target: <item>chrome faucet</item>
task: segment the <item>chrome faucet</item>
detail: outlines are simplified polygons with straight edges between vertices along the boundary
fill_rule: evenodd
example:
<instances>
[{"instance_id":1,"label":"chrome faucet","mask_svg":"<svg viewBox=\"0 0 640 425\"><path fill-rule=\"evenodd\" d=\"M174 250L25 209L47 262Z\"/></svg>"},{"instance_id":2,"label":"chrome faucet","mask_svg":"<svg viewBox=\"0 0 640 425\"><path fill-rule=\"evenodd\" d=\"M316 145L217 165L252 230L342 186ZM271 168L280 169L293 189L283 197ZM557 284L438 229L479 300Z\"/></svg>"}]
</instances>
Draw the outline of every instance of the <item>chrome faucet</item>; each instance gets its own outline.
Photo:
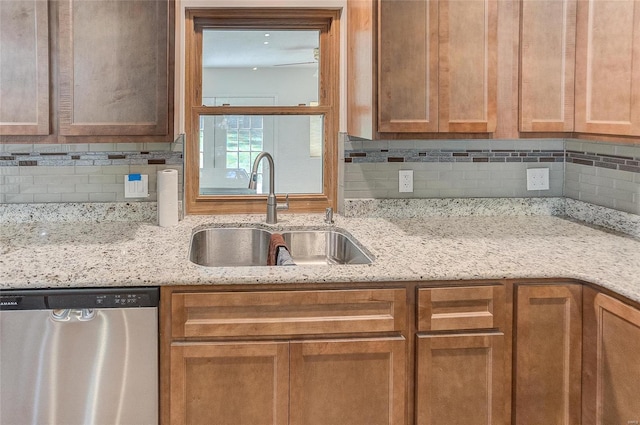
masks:
<instances>
[{"instance_id":1,"label":"chrome faucet","mask_svg":"<svg viewBox=\"0 0 640 425\"><path fill-rule=\"evenodd\" d=\"M258 167L261 160L266 157L269 164L269 194L267 198L267 212L266 223L271 224L277 224L277 210L285 210L289 209L288 194L286 195L285 204L278 204L276 200L274 185L274 164L273 157L267 152L261 152L256 158L253 164L252 170L249 183L249 189L256 189Z\"/></svg>"}]
</instances>

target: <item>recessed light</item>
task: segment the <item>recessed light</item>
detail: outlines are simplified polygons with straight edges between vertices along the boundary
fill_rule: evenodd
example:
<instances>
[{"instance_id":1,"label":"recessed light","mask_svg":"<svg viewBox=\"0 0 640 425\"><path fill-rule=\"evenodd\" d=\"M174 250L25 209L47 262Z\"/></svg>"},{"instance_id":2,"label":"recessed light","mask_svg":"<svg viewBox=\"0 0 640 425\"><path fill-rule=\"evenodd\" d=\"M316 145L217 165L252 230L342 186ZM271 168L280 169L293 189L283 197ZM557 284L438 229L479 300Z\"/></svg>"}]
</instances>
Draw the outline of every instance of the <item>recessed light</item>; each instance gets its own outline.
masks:
<instances>
[{"instance_id":1,"label":"recessed light","mask_svg":"<svg viewBox=\"0 0 640 425\"><path fill-rule=\"evenodd\" d=\"M270 33L265 33L264 35L265 37L269 37L270 35Z\"/></svg>"},{"instance_id":2,"label":"recessed light","mask_svg":"<svg viewBox=\"0 0 640 425\"><path fill-rule=\"evenodd\" d=\"M265 40L264 45L268 45L269 43L270 42L266 41Z\"/></svg>"},{"instance_id":3,"label":"recessed light","mask_svg":"<svg viewBox=\"0 0 640 425\"><path fill-rule=\"evenodd\" d=\"M254 71L257 71L258 69L259 68L255 67L251 69Z\"/></svg>"}]
</instances>

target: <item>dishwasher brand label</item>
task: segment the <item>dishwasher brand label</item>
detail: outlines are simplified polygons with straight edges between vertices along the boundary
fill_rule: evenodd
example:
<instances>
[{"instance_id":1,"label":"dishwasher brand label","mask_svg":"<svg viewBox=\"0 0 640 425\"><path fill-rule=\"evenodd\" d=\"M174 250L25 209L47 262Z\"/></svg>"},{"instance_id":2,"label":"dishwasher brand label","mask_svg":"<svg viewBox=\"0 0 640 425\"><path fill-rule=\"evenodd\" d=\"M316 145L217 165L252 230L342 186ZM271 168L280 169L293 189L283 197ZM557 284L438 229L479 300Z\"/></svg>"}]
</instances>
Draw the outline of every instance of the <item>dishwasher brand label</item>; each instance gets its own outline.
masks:
<instances>
[{"instance_id":1,"label":"dishwasher brand label","mask_svg":"<svg viewBox=\"0 0 640 425\"><path fill-rule=\"evenodd\" d=\"M20 297L0 297L0 307L12 307L17 306L19 305L22 298Z\"/></svg>"}]
</instances>

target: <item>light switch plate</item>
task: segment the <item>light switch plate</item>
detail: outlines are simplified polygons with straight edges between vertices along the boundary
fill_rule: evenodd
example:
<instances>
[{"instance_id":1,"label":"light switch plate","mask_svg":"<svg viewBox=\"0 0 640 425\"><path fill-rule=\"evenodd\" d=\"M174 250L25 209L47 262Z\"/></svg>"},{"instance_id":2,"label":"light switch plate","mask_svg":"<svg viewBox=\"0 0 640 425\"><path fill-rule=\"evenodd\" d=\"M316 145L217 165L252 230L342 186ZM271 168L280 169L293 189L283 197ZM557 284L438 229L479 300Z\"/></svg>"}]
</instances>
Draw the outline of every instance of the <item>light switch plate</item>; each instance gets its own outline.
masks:
<instances>
[{"instance_id":1,"label":"light switch plate","mask_svg":"<svg viewBox=\"0 0 640 425\"><path fill-rule=\"evenodd\" d=\"M549 168L531 168L527 170L527 190L531 191L538 190L549 190Z\"/></svg>"},{"instance_id":2,"label":"light switch plate","mask_svg":"<svg viewBox=\"0 0 640 425\"><path fill-rule=\"evenodd\" d=\"M149 196L148 189L148 175L125 175L125 182L124 180L125 191L124 198L145 198Z\"/></svg>"}]
</instances>

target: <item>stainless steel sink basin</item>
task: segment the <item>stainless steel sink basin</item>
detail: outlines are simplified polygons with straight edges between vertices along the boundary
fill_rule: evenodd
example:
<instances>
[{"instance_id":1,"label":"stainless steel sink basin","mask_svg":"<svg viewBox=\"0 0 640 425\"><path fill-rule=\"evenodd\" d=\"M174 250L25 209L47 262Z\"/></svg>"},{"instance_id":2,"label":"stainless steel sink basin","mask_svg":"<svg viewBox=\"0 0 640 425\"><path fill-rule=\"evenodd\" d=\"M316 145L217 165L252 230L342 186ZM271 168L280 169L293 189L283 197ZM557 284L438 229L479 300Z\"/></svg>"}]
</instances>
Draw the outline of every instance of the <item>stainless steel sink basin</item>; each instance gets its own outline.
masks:
<instances>
[{"instance_id":1,"label":"stainless steel sink basin","mask_svg":"<svg viewBox=\"0 0 640 425\"><path fill-rule=\"evenodd\" d=\"M294 261L297 265L314 264L370 264L372 261L370 257L366 255L353 239L344 233L336 230L304 230L300 231L291 231L283 232L282 234Z\"/></svg>"},{"instance_id":2,"label":"stainless steel sink basin","mask_svg":"<svg viewBox=\"0 0 640 425\"><path fill-rule=\"evenodd\" d=\"M267 230L259 228L208 228L197 231L192 235L189 257L193 263L204 266L217 267L266 266L270 238L272 233ZM281 232L295 263L299 265L369 264L374 260L359 247L357 242L345 232L338 229L329 230L287 230Z\"/></svg>"},{"instance_id":3,"label":"stainless steel sink basin","mask_svg":"<svg viewBox=\"0 0 640 425\"><path fill-rule=\"evenodd\" d=\"M268 249L271 233L267 230L256 228L208 228L196 232L192 235L189 256L193 263L205 266L219 267L256 266L267 266Z\"/></svg>"}]
</instances>

